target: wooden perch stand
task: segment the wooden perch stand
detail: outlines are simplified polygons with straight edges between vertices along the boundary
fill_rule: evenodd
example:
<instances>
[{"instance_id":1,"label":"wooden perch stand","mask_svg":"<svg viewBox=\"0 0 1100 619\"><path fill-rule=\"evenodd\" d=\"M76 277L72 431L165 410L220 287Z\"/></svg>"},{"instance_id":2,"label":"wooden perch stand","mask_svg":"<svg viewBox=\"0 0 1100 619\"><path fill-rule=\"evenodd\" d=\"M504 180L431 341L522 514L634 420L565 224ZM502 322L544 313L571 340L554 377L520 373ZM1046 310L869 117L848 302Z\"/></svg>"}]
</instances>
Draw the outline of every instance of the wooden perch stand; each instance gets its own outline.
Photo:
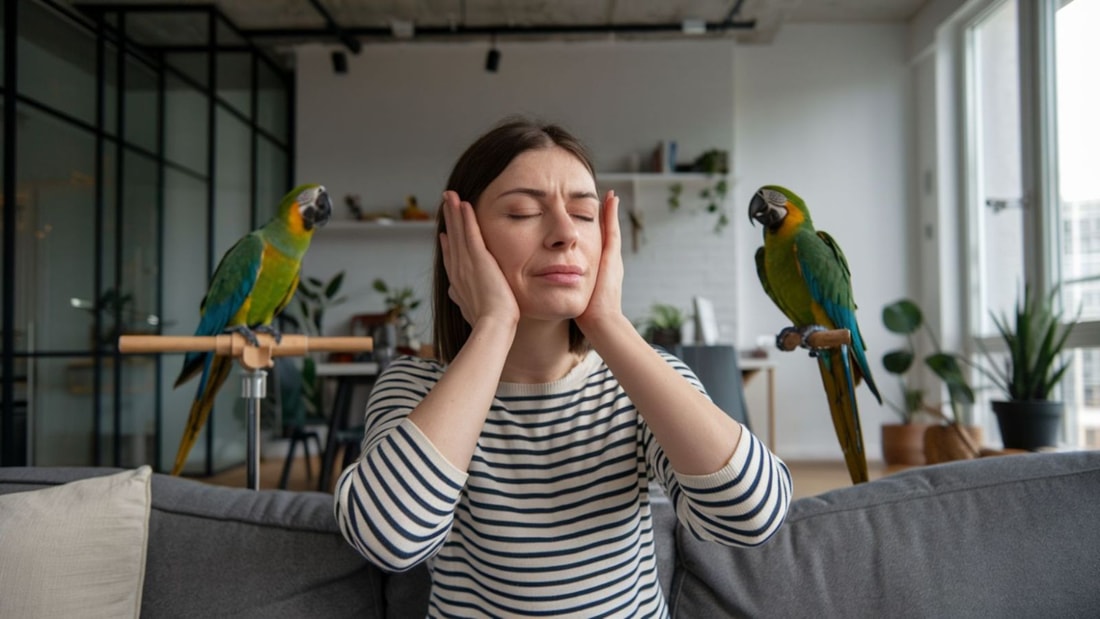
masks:
<instances>
[{"instance_id":1,"label":"wooden perch stand","mask_svg":"<svg viewBox=\"0 0 1100 619\"><path fill-rule=\"evenodd\" d=\"M264 333L255 334L260 346L254 347L239 333L211 336L148 336L124 335L119 338L119 351L128 354L178 352L197 352L212 351L217 355L238 357L242 366L250 370L272 367L274 363L273 357L290 356L303 356L311 352L370 352L373 348L373 340L369 337L309 337L301 335L284 334L278 344L271 335Z\"/></svg>"},{"instance_id":2,"label":"wooden perch stand","mask_svg":"<svg viewBox=\"0 0 1100 619\"><path fill-rule=\"evenodd\" d=\"M240 333L212 336L149 336L121 335L117 346L122 354L141 354L187 352L212 352L217 355L235 357L242 367L242 396L247 402L247 478L248 488L259 490L259 444L260 402L266 395L266 368L274 366L274 357L289 356L302 356L312 352L368 352L373 350L373 339L369 337L309 337L301 335L283 335L277 343L274 337L266 333L254 333L260 346L254 346Z\"/></svg>"},{"instance_id":3,"label":"wooden perch stand","mask_svg":"<svg viewBox=\"0 0 1100 619\"><path fill-rule=\"evenodd\" d=\"M851 333L847 328L812 332L807 338L807 343L813 348L837 348L843 345L851 345ZM795 350L800 347L802 340L801 335L796 331L791 330L785 335L780 343L780 348L787 352Z\"/></svg>"}]
</instances>

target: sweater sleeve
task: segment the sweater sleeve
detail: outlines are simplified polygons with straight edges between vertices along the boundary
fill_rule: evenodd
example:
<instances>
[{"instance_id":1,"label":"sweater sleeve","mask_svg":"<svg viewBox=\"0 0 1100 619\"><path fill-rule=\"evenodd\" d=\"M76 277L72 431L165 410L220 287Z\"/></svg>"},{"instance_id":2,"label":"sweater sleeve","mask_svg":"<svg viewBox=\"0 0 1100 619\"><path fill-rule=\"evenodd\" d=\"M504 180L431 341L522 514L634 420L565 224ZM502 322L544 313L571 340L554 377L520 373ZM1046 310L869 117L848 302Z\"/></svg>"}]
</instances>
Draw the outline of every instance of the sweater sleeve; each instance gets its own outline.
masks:
<instances>
[{"instance_id":1,"label":"sweater sleeve","mask_svg":"<svg viewBox=\"0 0 1100 619\"><path fill-rule=\"evenodd\" d=\"M758 546L772 537L785 520L791 500L792 482L787 466L746 428L742 429L741 437L730 460L720 470L704 475L686 475L675 472L648 427L643 427L643 439L649 465L673 503L679 522L697 538L732 546ZM668 361L701 391L705 390L693 372L679 359L668 355Z\"/></svg>"},{"instance_id":2,"label":"sweater sleeve","mask_svg":"<svg viewBox=\"0 0 1100 619\"><path fill-rule=\"evenodd\" d=\"M334 513L345 538L360 554L385 571L405 571L431 557L440 549L453 524L454 512L467 476L448 462L407 416L433 385L438 376L418 360L394 360L379 379L368 402L362 456L341 474L337 482L334 499Z\"/></svg>"}]
</instances>

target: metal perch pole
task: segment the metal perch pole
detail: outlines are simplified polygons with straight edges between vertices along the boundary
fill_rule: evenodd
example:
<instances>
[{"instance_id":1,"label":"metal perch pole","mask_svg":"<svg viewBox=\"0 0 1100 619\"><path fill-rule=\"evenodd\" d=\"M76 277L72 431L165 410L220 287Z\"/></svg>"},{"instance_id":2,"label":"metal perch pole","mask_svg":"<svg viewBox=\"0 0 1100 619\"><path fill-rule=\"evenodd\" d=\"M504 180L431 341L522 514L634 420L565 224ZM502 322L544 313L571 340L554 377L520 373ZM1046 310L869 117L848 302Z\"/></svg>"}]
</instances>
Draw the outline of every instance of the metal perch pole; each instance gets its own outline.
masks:
<instances>
[{"instance_id":1,"label":"metal perch pole","mask_svg":"<svg viewBox=\"0 0 1100 619\"><path fill-rule=\"evenodd\" d=\"M283 335L278 343L267 333L255 333L259 346L253 346L239 333L213 336L147 336L125 335L119 337L119 351L126 354L142 354L176 352L213 352L217 355L236 357L242 368L241 394L247 405L247 482L249 489L259 490L259 436L260 402L266 395L266 369L274 366L274 357L291 356L302 356L311 352L370 352L373 348L372 337L309 337L301 335Z\"/></svg>"}]
</instances>

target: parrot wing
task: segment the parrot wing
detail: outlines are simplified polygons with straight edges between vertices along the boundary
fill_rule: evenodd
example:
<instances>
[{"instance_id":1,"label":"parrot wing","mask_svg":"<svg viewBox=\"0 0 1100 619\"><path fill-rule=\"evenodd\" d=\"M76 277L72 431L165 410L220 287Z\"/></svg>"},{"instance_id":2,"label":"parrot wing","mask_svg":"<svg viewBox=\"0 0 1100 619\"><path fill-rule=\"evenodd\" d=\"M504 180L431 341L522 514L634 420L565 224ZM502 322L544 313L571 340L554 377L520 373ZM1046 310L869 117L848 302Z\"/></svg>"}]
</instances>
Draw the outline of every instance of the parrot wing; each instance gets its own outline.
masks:
<instances>
[{"instance_id":1,"label":"parrot wing","mask_svg":"<svg viewBox=\"0 0 1100 619\"><path fill-rule=\"evenodd\" d=\"M809 290L817 321L828 328L842 328L850 330L853 345L819 352L817 358L834 426L853 484L868 481L866 457L855 390L860 376L867 376L868 385L877 398L878 393L867 369L864 348L855 318L855 309L850 280L850 268L841 248L829 234L819 231L812 234L800 235L796 240L795 245L799 268ZM853 369L852 360L858 365Z\"/></svg>"},{"instance_id":2,"label":"parrot wing","mask_svg":"<svg viewBox=\"0 0 1100 619\"><path fill-rule=\"evenodd\" d=\"M858 377L854 381L857 385L860 378L865 379L872 393L881 404L881 397L872 377L865 353L866 347L861 335L855 315L856 306L852 290L850 269L844 253L837 242L827 232L817 231L816 238L821 242L806 242L804 238L795 240L799 266L814 301L824 312L832 324L823 326L850 330L852 339L851 354L854 358Z\"/></svg>"},{"instance_id":3,"label":"parrot wing","mask_svg":"<svg viewBox=\"0 0 1100 619\"><path fill-rule=\"evenodd\" d=\"M252 233L243 237L224 254L216 269L207 292L200 305L201 319L194 336L212 336L220 334L228 327L235 326L233 320L245 306L259 276L265 242L256 234ZM209 353L197 352L186 354L183 367L174 387L180 386L206 367ZM199 392L203 390L205 380L200 383Z\"/></svg>"},{"instance_id":4,"label":"parrot wing","mask_svg":"<svg viewBox=\"0 0 1100 619\"><path fill-rule=\"evenodd\" d=\"M765 263L766 249L762 246L757 249L755 256L755 264L758 277L766 294L773 302L776 306L782 308L781 304L769 282L766 271Z\"/></svg>"}]
</instances>

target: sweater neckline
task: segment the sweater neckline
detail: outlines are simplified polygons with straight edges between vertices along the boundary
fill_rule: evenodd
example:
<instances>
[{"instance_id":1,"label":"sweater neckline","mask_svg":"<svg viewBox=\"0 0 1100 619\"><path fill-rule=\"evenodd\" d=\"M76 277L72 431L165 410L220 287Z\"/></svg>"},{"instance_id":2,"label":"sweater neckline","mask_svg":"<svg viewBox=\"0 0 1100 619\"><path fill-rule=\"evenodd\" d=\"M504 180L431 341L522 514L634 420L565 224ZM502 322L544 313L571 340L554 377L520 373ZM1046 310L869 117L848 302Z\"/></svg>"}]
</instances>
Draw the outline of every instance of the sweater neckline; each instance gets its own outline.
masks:
<instances>
[{"instance_id":1,"label":"sweater neckline","mask_svg":"<svg viewBox=\"0 0 1100 619\"><path fill-rule=\"evenodd\" d=\"M549 395L575 389L584 383L587 378L602 360L596 352L590 349L585 354L581 361L561 378L547 383L524 383L500 382L496 392L497 396L507 397Z\"/></svg>"}]
</instances>

